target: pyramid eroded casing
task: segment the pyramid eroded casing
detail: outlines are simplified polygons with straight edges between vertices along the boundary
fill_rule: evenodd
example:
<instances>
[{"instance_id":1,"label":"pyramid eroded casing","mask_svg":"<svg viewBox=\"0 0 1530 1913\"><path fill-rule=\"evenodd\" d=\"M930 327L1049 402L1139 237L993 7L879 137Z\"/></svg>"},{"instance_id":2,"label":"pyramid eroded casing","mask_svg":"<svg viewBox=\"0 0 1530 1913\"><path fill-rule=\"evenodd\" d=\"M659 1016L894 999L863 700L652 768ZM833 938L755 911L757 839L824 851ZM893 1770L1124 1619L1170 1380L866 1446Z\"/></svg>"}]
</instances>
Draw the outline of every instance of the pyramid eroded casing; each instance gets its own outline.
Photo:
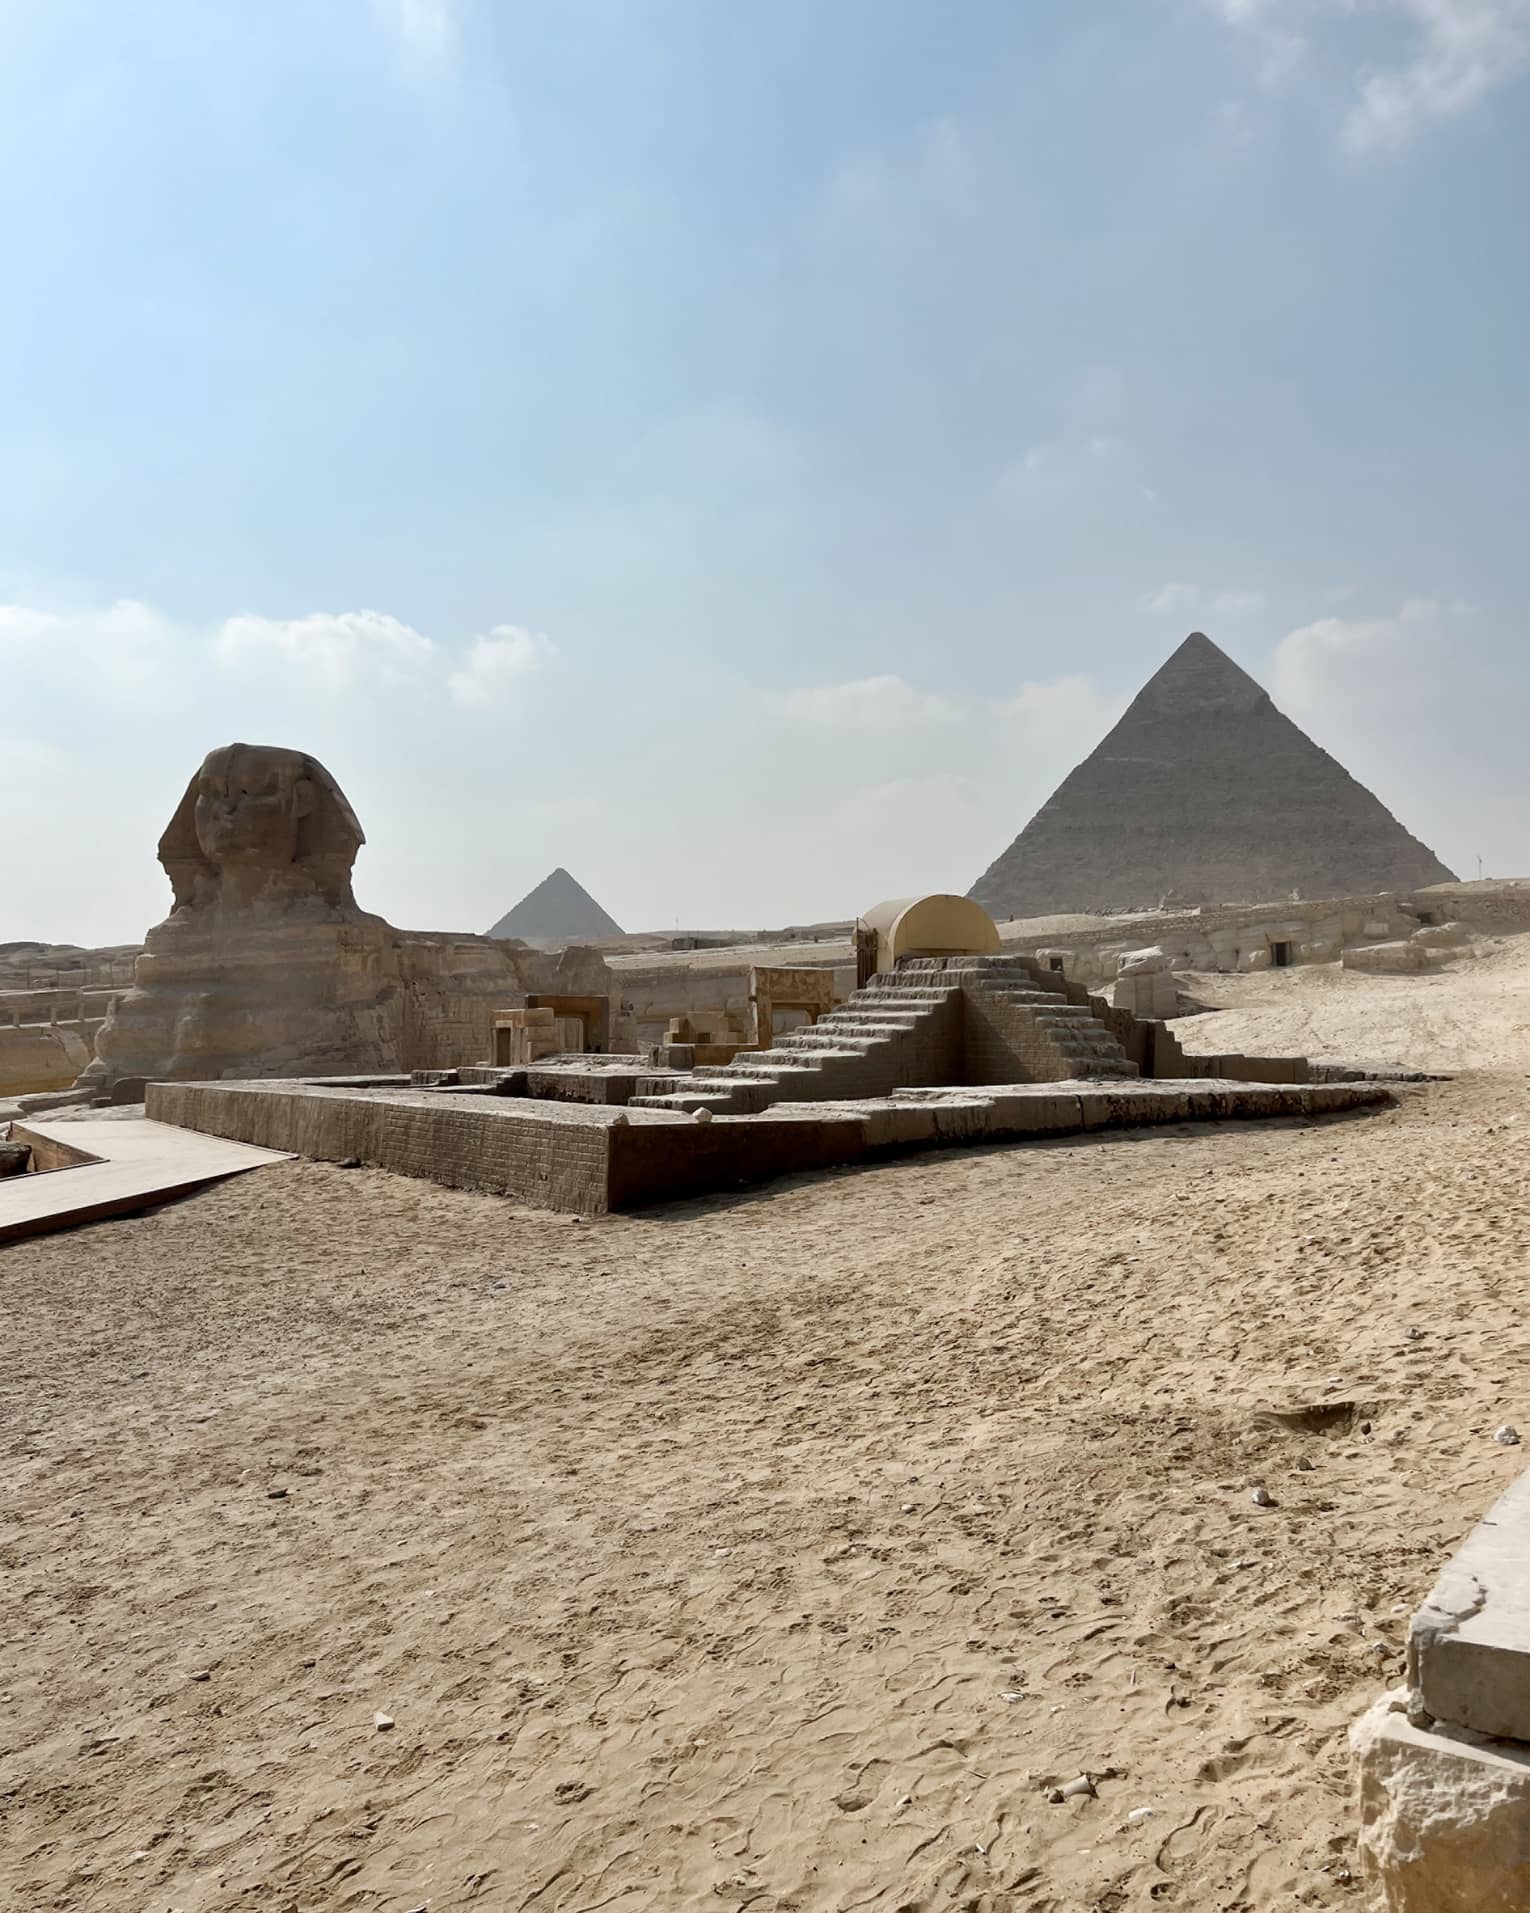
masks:
<instances>
[{"instance_id":1,"label":"pyramid eroded casing","mask_svg":"<svg viewBox=\"0 0 1530 1913\"><path fill-rule=\"evenodd\" d=\"M1068 914L1113 914L1156 907L1328 897L1411 890L1453 879L1452 873L1367 790L1278 710L1264 689L1203 634L1194 632L1149 682L1097 749L1075 769L969 894L1000 920Z\"/></svg>"}]
</instances>

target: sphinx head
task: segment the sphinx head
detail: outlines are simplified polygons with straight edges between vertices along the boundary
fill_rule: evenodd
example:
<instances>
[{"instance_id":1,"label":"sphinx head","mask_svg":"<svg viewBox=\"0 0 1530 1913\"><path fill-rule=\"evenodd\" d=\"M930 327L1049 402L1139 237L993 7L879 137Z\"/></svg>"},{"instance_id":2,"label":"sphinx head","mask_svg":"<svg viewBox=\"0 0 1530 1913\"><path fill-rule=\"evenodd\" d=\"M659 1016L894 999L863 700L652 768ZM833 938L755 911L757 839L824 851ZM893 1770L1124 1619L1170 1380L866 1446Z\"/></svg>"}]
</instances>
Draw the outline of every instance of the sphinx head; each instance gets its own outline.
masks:
<instances>
[{"instance_id":1,"label":"sphinx head","mask_svg":"<svg viewBox=\"0 0 1530 1913\"><path fill-rule=\"evenodd\" d=\"M306 752L236 743L210 752L190 784L159 844L159 858L171 880L177 906L316 895L335 905L352 903L350 872L364 836L350 806L329 772Z\"/></svg>"}]
</instances>

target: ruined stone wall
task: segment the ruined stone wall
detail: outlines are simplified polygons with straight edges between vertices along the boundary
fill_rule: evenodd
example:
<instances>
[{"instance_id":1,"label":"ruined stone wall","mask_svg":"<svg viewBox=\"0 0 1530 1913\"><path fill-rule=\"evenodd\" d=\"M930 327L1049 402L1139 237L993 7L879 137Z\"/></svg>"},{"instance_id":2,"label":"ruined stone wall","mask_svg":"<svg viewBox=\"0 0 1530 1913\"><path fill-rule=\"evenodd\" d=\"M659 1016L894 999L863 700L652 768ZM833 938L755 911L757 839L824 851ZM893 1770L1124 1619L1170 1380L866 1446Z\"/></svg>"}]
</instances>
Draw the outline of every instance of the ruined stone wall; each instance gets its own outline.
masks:
<instances>
[{"instance_id":1,"label":"ruined stone wall","mask_svg":"<svg viewBox=\"0 0 1530 1913\"><path fill-rule=\"evenodd\" d=\"M1165 949L1175 969L1209 972L1247 972L1271 968L1275 943L1289 944L1291 963L1336 962L1347 946L1408 936L1419 926L1419 904L1414 896L1377 895L1111 918L1000 926L1006 952L1065 952L1068 977L1089 985L1114 982L1120 956L1152 944Z\"/></svg>"},{"instance_id":2,"label":"ruined stone wall","mask_svg":"<svg viewBox=\"0 0 1530 1913\"><path fill-rule=\"evenodd\" d=\"M608 1130L604 1112L571 1112L556 1104L532 1112L508 1110L504 1098L436 1097L399 1088L375 1095L299 1084L246 1095L241 1084L151 1084L147 1111L153 1119L328 1161L356 1160L449 1186L502 1194L535 1206L586 1214L604 1213L607 1207Z\"/></svg>"},{"instance_id":3,"label":"ruined stone wall","mask_svg":"<svg viewBox=\"0 0 1530 1913\"><path fill-rule=\"evenodd\" d=\"M0 990L0 1096L8 1097L67 1088L89 1062L111 998L110 991L66 988Z\"/></svg>"},{"instance_id":4,"label":"ruined stone wall","mask_svg":"<svg viewBox=\"0 0 1530 1913\"><path fill-rule=\"evenodd\" d=\"M1028 1008L1005 1001L1000 995L979 989L964 989L965 1068L958 1080L971 1085L984 1085L1067 1080L1075 1074L1073 1064L1049 1031Z\"/></svg>"},{"instance_id":5,"label":"ruined stone wall","mask_svg":"<svg viewBox=\"0 0 1530 1913\"><path fill-rule=\"evenodd\" d=\"M697 965L617 957L609 964L632 1019L637 1039L642 1044L661 1043L671 1020L712 1010L731 1015L742 1029L750 1025L750 968L770 961L770 953L757 949L740 949L736 964ZM833 969L835 1000L847 999L855 989L854 961L820 965L805 964L798 960L793 967Z\"/></svg>"},{"instance_id":6,"label":"ruined stone wall","mask_svg":"<svg viewBox=\"0 0 1530 1913\"><path fill-rule=\"evenodd\" d=\"M69 1088L91 1060L95 1033L102 1025L96 1024L0 1026L0 1097L10 1097Z\"/></svg>"},{"instance_id":7,"label":"ruined stone wall","mask_svg":"<svg viewBox=\"0 0 1530 1913\"><path fill-rule=\"evenodd\" d=\"M496 1011L511 1008L528 987L516 944L473 936L397 932L395 947L398 972L398 994L394 1027L397 1067L404 1071L449 1068L490 1060L493 1055L493 1018Z\"/></svg>"},{"instance_id":8,"label":"ruined stone wall","mask_svg":"<svg viewBox=\"0 0 1530 1913\"><path fill-rule=\"evenodd\" d=\"M1462 883L1434 886L1415 893L1411 903L1432 916L1436 923L1457 922L1486 935L1509 935L1530 931L1530 880L1487 880L1475 883Z\"/></svg>"}]
</instances>

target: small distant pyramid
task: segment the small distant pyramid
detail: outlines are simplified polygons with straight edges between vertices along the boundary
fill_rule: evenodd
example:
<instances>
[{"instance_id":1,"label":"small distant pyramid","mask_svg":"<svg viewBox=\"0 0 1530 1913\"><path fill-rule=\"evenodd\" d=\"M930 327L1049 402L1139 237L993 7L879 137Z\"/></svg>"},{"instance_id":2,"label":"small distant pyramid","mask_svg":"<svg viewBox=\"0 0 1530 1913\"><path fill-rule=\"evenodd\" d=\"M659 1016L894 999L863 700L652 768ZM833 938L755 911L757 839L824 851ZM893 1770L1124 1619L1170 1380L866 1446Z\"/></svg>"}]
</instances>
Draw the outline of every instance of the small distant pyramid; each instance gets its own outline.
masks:
<instances>
[{"instance_id":1,"label":"small distant pyramid","mask_svg":"<svg viewBox=\"0 0 1530 1913\"><path fill-rule=\"evenodd\" d=\"M559 866L491 927L487 934L492 937L511 937L527 940L588 940L623 935L621 928L567 870Z\"/></svg>"},{"instance_id":2,"label":"small distant pyramid","mask_svg":"<svg viewBox=\"0 0 1530 1913\"><path fill-rule=\"evenodd\" d=\"M968 894L997 918L1119 913L1177 905L1275 901L1295 894L1311 899L1414 889L1453 880L1452 873L1364 787L1278 710L1264 689L1202 633L1192 633L1146 685L1114 729L1072 773Z\"/></svg>"}]
</instances>

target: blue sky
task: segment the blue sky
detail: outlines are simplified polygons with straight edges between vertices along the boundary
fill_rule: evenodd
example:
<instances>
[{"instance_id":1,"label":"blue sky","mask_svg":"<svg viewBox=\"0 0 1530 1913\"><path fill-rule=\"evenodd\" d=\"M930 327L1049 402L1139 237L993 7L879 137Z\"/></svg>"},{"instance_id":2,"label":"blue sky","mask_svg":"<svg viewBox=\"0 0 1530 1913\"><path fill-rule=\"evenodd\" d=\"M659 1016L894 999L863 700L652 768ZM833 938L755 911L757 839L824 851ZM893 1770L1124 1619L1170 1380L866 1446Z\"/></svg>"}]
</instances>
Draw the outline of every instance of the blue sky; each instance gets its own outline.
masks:
<instances>
[{"instance_id":1,"label":"blue sky","mask_svg":"<svg viewBox=\"0 0 1530 1913\"><path fill-rule=\"evenodd\" d=\"M1524 732L1530 592L1530 0L678 0L326 0L326 4L0 0L0 804L30 822L0 850L0 938L136 938L169 902L152 845L202 754L232 737L308 748L339 777L367 829L357 895L404 926L483 928L558 862L631 928L847 917L883 894L969 885L1189 628L1207 629L1462 874L1530 872Z\"/></svg>"}]
</instances>

